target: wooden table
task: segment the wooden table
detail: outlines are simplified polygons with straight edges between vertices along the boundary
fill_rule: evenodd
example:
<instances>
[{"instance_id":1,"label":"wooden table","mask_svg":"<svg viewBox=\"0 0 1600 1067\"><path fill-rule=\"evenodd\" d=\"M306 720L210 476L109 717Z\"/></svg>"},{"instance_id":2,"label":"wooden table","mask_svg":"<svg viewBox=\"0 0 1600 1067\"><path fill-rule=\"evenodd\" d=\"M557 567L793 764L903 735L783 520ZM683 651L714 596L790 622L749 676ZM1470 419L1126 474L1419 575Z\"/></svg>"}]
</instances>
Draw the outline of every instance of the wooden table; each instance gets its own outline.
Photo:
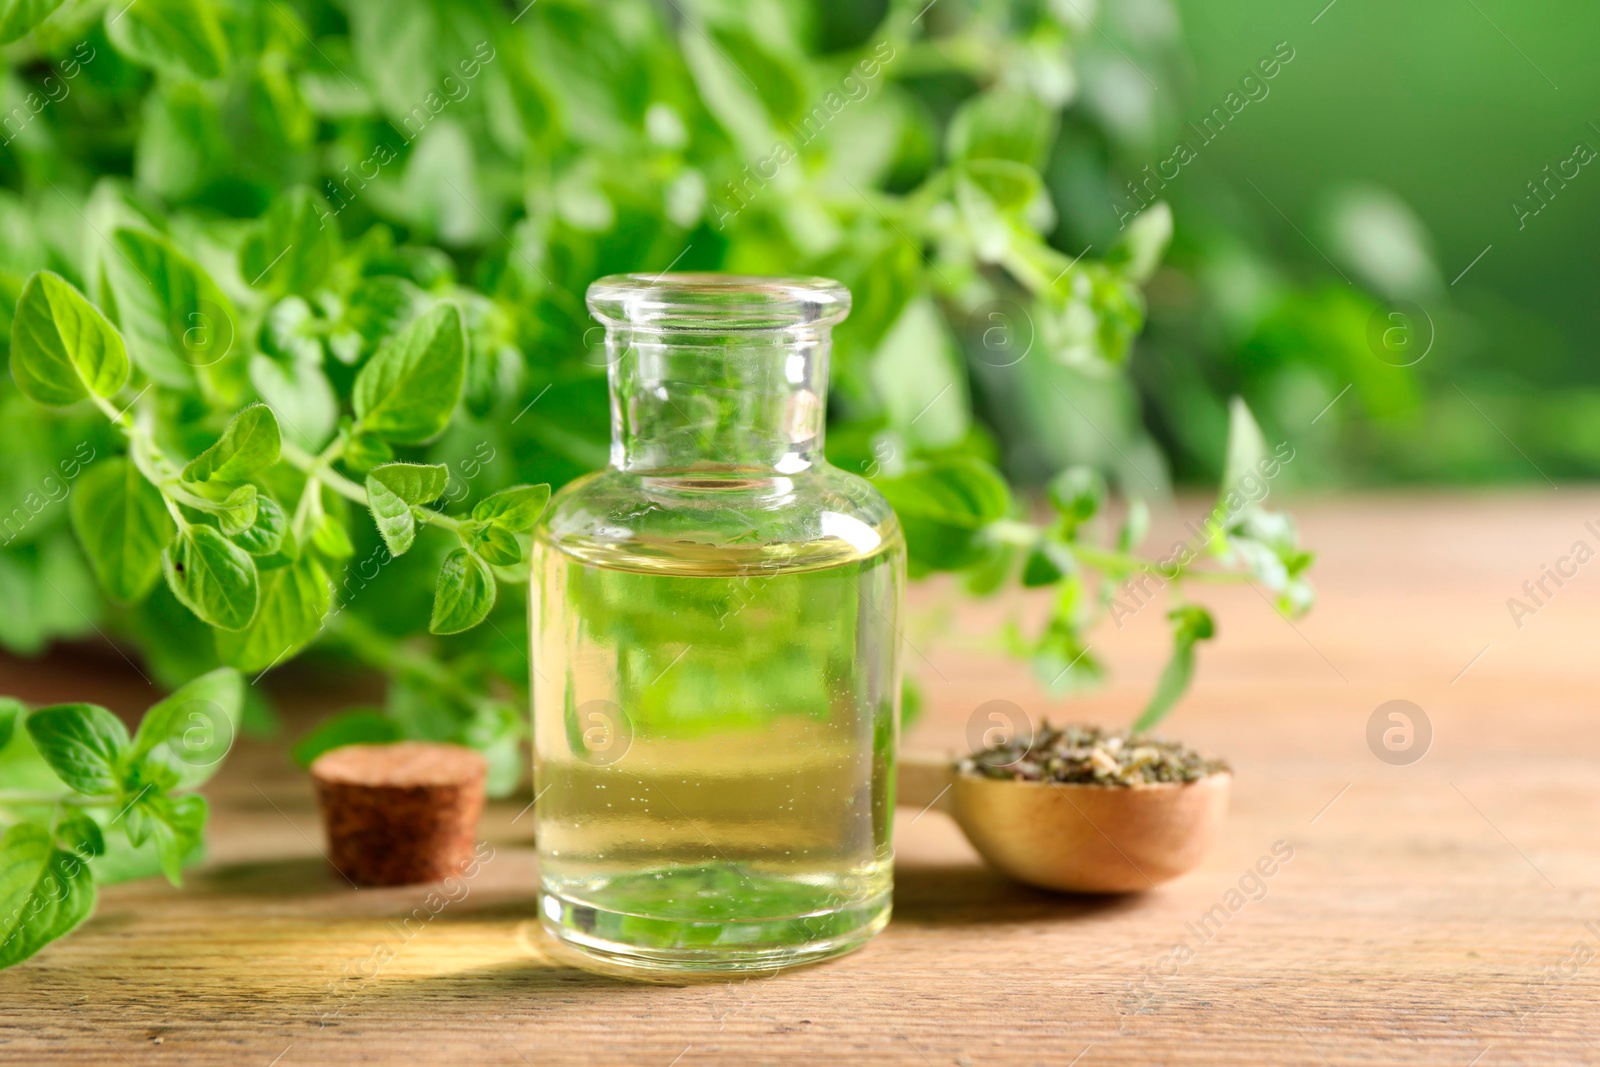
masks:
<instances>
[{"instance_id":1,"label":"wooden table","mask_svg":"<svg viewBox=\"0 0 1600 1067\"><path fill-rule=\"evenodd\" d=\"M1600 733L1597 575L1582 571L1516 627L1505 602L1580 539L1600 547L1584 522L1600 518L1600 494L1563 489L1559 494L1463 497L1409 493L1300 504L1303 530L1319 550L1320 606L1291 628L1249 587L1204 588L1221 621L1221 640L1203 652L1199 686L1169 725L1193 743L1227 755L1237 770L1234 805L1222 839L1202 870L1154 892L1118 899L1060 898L1011 884L988 872L941 814L899 813L896 914L886 933L854 957L771 979L674 987L626 984L571 969L554 960L531 921L536 870L521 798L494 805L483 828L495 851L467 892L402 941L399 925L427 896L421 888L353 892L325 867L309 783L274 744L243 743L213 787L212 859L177 891L158 881L111 888L80 932L0 977L0 1063L262 1065L351 1063L606 1064L902 1063L906 1064L1423 1063L1455 1066L1600 1062ZM1002 613L1038 610L1018 599L961 606L954 629L936 637L914 626L912 656L930 706L908 743L956 747L973 707L996 697L1051 711L1020 666L968 650ZM1117 680L1105 691L1055 715L1125 723L1161 665L1165 639L1157 609L1097 638ZM2 688L35 700L89 697L132 712L150 701L143 682L58 655L41 666L9 664ZM1413 700L1432 723L1431 749L1418 763L1391 766L1368 749L1368 719L1382 702ZM1293 856L1259 885L1246 875L1279 842ZM949 590L921 587L914 603L946 602ZM386 966L371 966L375 946L398 949Z\"/></svg>"}]
</instances>

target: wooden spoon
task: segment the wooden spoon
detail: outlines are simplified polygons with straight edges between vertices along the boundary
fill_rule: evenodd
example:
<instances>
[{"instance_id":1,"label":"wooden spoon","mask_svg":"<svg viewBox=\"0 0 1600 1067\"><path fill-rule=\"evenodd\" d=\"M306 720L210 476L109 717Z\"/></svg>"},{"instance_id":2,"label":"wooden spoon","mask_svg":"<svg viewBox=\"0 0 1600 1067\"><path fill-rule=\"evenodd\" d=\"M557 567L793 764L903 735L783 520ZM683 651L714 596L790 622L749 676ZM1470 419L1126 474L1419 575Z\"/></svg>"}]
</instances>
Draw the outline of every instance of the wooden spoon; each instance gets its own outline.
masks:
<instances>
[{"instance_id":1,"label":"wooden spoon","mask_svg":"<svg viewBox=\"0 0 1600 1067\"><path fill-rule=\"evenodd\" d=\"M959 772L950 756L925 753L902 753L899 758L897 804L904 807L937 808L954 817L975 849L991 865L1014 879L1043 888L1070 892L1115 893L1144 890L1188 872L1201 863L1226 814L1231 775L1224 771L1193 782L1120 787L994 779Z\"/></svg>"}]
</instances>

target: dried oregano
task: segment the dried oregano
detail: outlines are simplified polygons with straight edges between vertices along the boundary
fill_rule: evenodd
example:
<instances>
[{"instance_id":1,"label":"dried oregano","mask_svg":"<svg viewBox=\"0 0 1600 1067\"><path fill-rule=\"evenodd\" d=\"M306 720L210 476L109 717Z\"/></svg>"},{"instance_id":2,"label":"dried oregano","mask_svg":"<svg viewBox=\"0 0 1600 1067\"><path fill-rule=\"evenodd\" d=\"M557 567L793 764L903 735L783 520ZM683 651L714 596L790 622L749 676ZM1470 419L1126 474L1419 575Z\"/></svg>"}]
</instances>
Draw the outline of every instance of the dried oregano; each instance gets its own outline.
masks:
<instances>
[{"instance_id":1,"label":"dried oregano","mask_svg":"<svg viewBox=\"0 0 1600 1067\"><path fill-rule=\"evenodd\" d=\"M1229 769L1225 762L1207 757L1179 743L1133 734L1130 730L1108 731L1093 726L1069 726L1055 730L1046 721L1036 735L995 746L961 759L958 766L961 772L991 778L1128 787L1161 782L1191 782Z\"/></svg>"}]
</instances>

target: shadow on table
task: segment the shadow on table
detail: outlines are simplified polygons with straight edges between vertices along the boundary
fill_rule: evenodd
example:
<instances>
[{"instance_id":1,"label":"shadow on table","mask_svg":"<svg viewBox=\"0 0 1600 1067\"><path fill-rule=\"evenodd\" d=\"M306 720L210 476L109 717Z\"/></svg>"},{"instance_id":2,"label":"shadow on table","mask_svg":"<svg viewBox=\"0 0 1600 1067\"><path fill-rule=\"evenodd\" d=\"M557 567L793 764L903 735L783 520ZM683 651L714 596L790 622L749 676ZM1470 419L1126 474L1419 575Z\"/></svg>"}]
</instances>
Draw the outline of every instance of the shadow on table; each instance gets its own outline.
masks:
<instances>
[{"instance_id":1,"label":"shadow on table","mask_svg":"<svg viewBox=\"0 0 1600 1067\"><path fill-rule=\"evenodd\" d=\"M893 922L921 926L940 927L1024 922L1063 921L1121 912L1139 907L1138 895L1095 895L1052 893L1016 882L978 864L913 865L898 864L895 873Z\"/></svg>"},{"instance_id":2,"label":"shadow on table","mask_svg":"<svg viewBox=\"0 0 1600 1067\"><path fill-rule=\"evenodd\" d=\"M188 876L192 887L228 895L291 898L321 896L348 886L322 857L292 857L280 859L208 866Z\"/></svg>"}]
</instances>

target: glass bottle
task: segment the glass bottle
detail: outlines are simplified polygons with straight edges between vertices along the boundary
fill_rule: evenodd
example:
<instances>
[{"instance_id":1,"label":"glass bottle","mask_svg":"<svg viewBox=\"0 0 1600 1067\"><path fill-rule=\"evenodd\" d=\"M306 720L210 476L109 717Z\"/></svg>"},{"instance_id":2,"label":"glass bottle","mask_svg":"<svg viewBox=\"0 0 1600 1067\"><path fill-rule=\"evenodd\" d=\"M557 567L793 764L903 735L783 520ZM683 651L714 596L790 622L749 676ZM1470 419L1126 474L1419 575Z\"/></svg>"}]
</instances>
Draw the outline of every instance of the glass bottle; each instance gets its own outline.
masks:
<instances>
[{"instance_id":1,"label":"glass bottle","mask_svg":"<svg viewBox=\"0 0 1600 1067\"><path fill-rule=\"evenodd\" d=\"M900 689L899 635L906 565L903 537L888 502L865 480L830 466L822 455L830 329L849 312L848 290L829 280L671 274L608 276L589 287L588 306L606 328L612 423L611 465L568 484L553 500L534 536L531 611L536 805L542 920L549 933L592 957L629 967L729 971L766 969L838 955L861 945L888 921L892 875L891 819Z\"/></svg>"}]
</instances>

